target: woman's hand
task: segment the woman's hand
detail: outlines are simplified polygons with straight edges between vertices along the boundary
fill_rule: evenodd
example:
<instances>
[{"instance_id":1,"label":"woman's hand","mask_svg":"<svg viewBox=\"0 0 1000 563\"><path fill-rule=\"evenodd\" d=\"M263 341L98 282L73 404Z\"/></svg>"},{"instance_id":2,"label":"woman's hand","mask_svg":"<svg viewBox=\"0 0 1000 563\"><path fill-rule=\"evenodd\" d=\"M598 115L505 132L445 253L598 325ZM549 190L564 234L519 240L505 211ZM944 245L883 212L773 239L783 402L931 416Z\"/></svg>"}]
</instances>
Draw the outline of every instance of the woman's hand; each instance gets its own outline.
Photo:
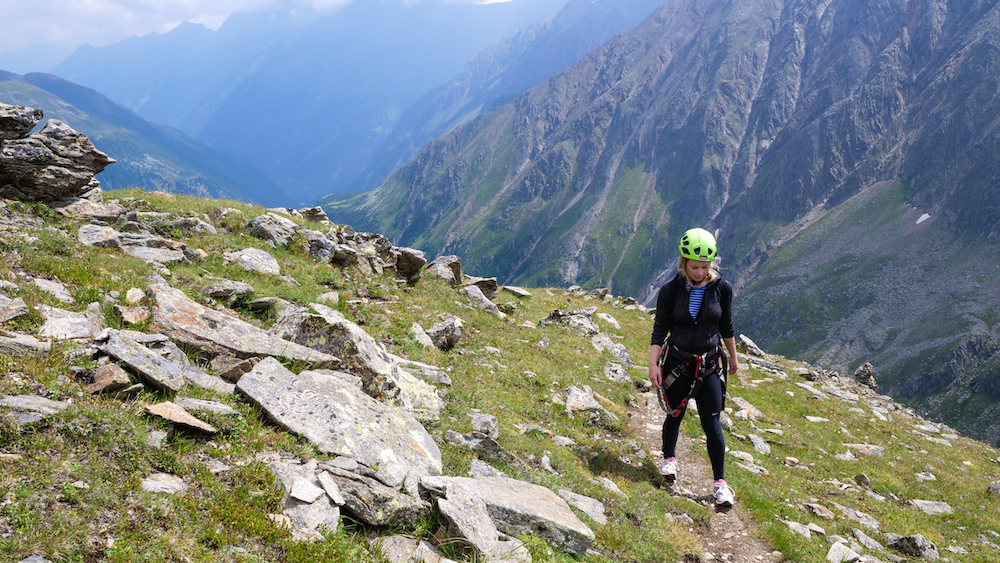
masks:
<instances>
[{"instance_id":1,"label":"woman's hand","mask_svg":"<svg viewBox=\"0 0 1000 563\"><path fill-rule=\"evenodd\" d=\"M651 345L650 350L649 373L649 378L652 384L655 389L660 389L662 385L662 373L660 368L658 365L659 356L661 351L661 346L657 345Z\"/></svg>"},{"instance_id":2,"label":"woman's hand","mask_svg":"<svg viewBox=\"0 0 1000 563\"><path fill-rule=\"evenodd\" d=\"M739 365L735 343L735 338L731 337L729 338L724 338L723 341L728 352L729 364L728 374L735 375L739 369Z\"/></svg>"},{"instance_id":3,"label":"woman's hand","mask_svg":"<svg viewBox=\"0 0 1000 563\"><path fill-rule=\"evenodd\" d=\"M649 368L649 378L652 384L655 389L660 389L662 384L662 374L660 369L654 362Z\"/></svg>"}]
</instances>

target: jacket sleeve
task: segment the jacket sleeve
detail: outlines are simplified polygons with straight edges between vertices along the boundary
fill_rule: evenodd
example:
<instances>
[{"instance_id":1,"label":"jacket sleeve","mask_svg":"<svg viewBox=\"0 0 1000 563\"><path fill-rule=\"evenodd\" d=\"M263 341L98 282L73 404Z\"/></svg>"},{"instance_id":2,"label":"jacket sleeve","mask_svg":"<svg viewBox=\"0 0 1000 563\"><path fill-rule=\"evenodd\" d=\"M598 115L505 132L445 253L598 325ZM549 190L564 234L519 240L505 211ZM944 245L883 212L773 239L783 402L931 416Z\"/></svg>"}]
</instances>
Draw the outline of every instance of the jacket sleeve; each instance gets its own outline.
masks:
<instances>
[{"instance_id":1,"label":"jacket sleeve","mask_svg":"<svg viewBox=\"0 0 1000 563\"><path fill-rule=\"evenodd\" d=\"M722 280L720 283L720 304L722 313L719 322L719 332L721 337L726 338L734 337L735 333L734 323L732 310L733 290L732 286L728 281Z\"/></svg>"},{"instance_id":2,"label":"jacket sleeve","mask_svg":"<svg viewBox=\"0 0 1000 563\"><path fill-rule=\"evenodd\" d=\"M668 297L669 289L668 291L669 281L668 284L662 285L658 293L656 310L654 318L651 340L651 345L661 345L671 329L670 316L670 311L673 306Z\"/></svg>"}]
</instances>

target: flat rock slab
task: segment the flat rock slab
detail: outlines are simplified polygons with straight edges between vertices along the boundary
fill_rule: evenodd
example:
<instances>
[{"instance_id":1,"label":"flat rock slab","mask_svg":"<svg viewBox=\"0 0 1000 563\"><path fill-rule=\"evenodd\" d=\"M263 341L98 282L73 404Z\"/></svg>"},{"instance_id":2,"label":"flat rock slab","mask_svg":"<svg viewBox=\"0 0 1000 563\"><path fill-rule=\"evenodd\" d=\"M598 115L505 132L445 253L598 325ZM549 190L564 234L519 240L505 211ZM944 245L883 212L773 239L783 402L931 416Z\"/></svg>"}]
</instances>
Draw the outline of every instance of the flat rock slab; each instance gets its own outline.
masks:
<instances>
[{"instance_id":1,"label":"flat rock slab","mask_svg":"<svg viewBox=\"0 0 1000 563\"><path fill-rule=\"evenodd\" d=\"M567 489L559 489L558 494L572 506L581 511L597 523L604 525L608 522L605 512L605 505L599 500L579 494Z\"/></svg>"},{"instance_id":2,"label":"flat rock slab","mask_svg":"<svg viewBox=\"0 0 1000 563\"><path fill-rule=\"evenodd\" d=\"M240 415L240 413L231 407L217 401L204 400L187 397L176 397L173 401L173 403L189 411L196 411L203 410L224 415Z\"/></svg>"},{"instance_id":3,"label":"flat rock slab","mask_svg":"<svg viewBox=\"0 0 1000 563\"><path fill-rule=\"evenodd\" d=\"M266 358L240 379L236 390L261 407L278 425L295 434L304 436L322 452L347 456L377 471L390 486L399 487L407 478L416 479L426 475L441 475L442 465L440 450L430 435L408 411L380 403L336 376L307 371L296 375L273 358Z\"/></svg>"},{"instance_id":4,"label":"flat rock slab","mask_svg":"<svg viewBox=\"0 0 1000 563\"><path fill-rule=\"evenodd\" d=\"M58 340L94 340L101 332L101 328L84 314L77 313L43 305L37 308L42 317L46 319L38 334L40 338Z\"/></svg>"},{"instance_id":5,"label":"flat rock slab","mask_svg":"<svg viewBox=\"0 0 1000 563\"><path fill-rule=\"evenodd\" d=\"M257 356L276 356L306 363L314 368L335 368L341 363L339 358L277 337L236 317L207 308L187 297L182 291L163 286L150 286L149 291L153 305L153 327L179 344L186 345L215 354L223 353L242 358Z\"/></svg>"},{"instance_id":6,"label":"flat rock slab","mask_svg":"<svg viewBox=\"0 0 1000 563\"><path fill-rule=\"evenodd\" d=\"M150 492L168 494L177 494L185 491L188 487L181 477L164 473L154 473L142 481L141 486L145 491Z\"/></svg>"},{"instance_id":7,"label":"flat rock slab","mask_svg":"<svg viewBox=\"0 0 1000 563\"><path fill-rule=\"evenodd\" d=\"M858 522L867 528L878 532L881 525L882 524L869 514L831 502L834 506L844 514L848 518Z\"/></svg>"},{"instance_id":8,"label":"flat rock slab","mask_svg":"<svg viewBox=\"0 0 1000 563\"><path fill-rule=\"evenodd\" d=\"M129 335L139 333L111 330L108 334L107 342L100 348L105 353L122 362L156 388L163 390L179 391L188 382L205 389L225 395L235 393L235 386L218 377L210 375L190 365L184 365L165 357L133 340ZM177 350L182 360L186 361L181 352Z\"/></svg>"},{"instance_id":9,"label":"flat rock slab","mask_svg":"<svg viewBox=\"0 0 1000 563\"><path fill-rule=\"evenodd\" d=\"M539 536L570 553L583 556L595 538L595 533L575 515L566 502L551 490L545 487L505 477L471 479L462 477L426 477L421 480L421 486L435 495L466 506L474 506L479 503L465 499L478 499L482 503L499 531L512 536L529 535Z\"/></svg>"},{"instance_id":10,"label":"flat rock slab","mask_svg":"<svg viewBox=\"0 0 1000 563\"><path fill-rule=\"evenodd\" d=\"M74 299L66 287L62 283L41 278L34 278L32 281L35 286L51 294L57 299L66 303L75 303Z\"/></svg>"},{"instance_id":11,"label":"flat rock slab","mask_svg":"<svg viewBox=\"0 0 1000 563\"><path fill-rule=\"evenodd\" d=\"M0 324L16 318L28 315L30 311L21 296L13 299L0 295Z\"/></svg>"},{"instance_id":12,"label":"flat rock slab","mask_svg":"<svg viewBox=\"0 0 1000 563\"><path fill-rule=\"evenodd\" d=\"M195 417L182 407L168 401L152 405L146 405L146 411L169 421L180 424L212 434L217 433L217 429L211 425Z\"/></svg>"},{"instance_id":13,"label":"flat rock slab","mask_svg":"<svg viewBox=\"0 0 1000 563\"><path fill-rule=\"evenodd\" d=\"M267 274L280 275L280 266L276 259L265 251L253 248L249 248L241 251L232 253L228 252L224 254L225 262L232 262L240 266L249 271L253 271Z\"/></svg>"},{"instance_id":14,"label":"flat rock slab","mask_svg":"<svg viewBox=\"0 0 1000 563\"><path fill-rule=\"evenodd\" d=\"M189 382L199 387L224 395L229 395L235 393L235 385L226 381L219 377L208 374L201 370L189 365L181 366L181 371L184 378Z\"/></svg>"},{"instance_id":15,"label":"flat rock slab","mask_svg":"<svg viewBox=\"0 0 1000 563\"><path fill-rule=\"evenodd\" d=\"M516 286L506 286L501 286L501 289L510 293L520 298L525 298L532 297L532 294L523 288Z\"/></svg>"},{"instance_id":16,"label":"flat rock slab","mask_svg":"<svg viewBox=\"0 0 1000 563\"><path fill-rule=\"evenodd\" d=\"M883 456L885 453L885 448L881 446L869 444L843 443L842 445L858 453L859 454L873 456Z\"/></svg>"},{"instance_id":17,"label":"flat rock slab","mask_svg":"<svg viewBox=\"0 0 1000 563\"><path fill-rule=\"evenodd\" d=\"M59 402L32 395L21 395L13 396L0 394L0 408L10 409L15 415L20 426L40 421L49 416L56 414L69 407L68 403Z\"/></svg>"},{"instance_id":18,"label":"flat rock slab","mask_svg":"<svg viewBox=\"0 0 1000 563\"><path fill-rule=\"evenodd\" d=\"M146 347L131 340L118 331L111 331L106 342L101 348L104 353L126 364L145 381L154 387L161 390L179 391L186 384L181 367L160 356Z\"/></svg>"},{"instance_id":19,"label":"flat rock slab","mask_svg":"<svg viewBox=\"0 0 1000 563\"><path fill-rule=\"evenodd\" d=\"M68 217L85 220L94 219L110 221L114 221L126 212L125 208L117 203L92 201L84 198L74 197L51 203L51 206L54 210Z\"/></svg>"},{"instance_id":20,"label":"flat rock slab","mask_svg":"<svg viewBox=\"0 0 1000 563\"><path fill-rule=\"evenodd\" d=\"M13 335L9 337L0 336L0 353L8 354L16 357L31 356L43 356L49 354L51 350L51 346L48 342L40 340L32 336L9 333Z\"/></svg>"},{"instance_id":21,"label":"flat rock slab","mask_svg":"<svg viewBox=\"0 0 1000 563\"><path fill-rule=\"evenodd\" d=\"M830 386L823 386L822 389L827 394L844 402L855 404L860 401L860 395L846 391Z\"/></svg>"},{"instance_id":22,"label":"flat rock slab","mask_svg":"<svg viewBox=\"0 0 1000 563\"><path fill-rule=\"evenodd\" d=\"M911 503L926 514L930 515L949 514L953 513L953 510L951 506L944 502L915 499L910 501Z\"/></svg>"},{"instance_id":23,"label":"flat rock slab","mask_svg":"<svg viewBox=\"0 0 1000 563\"><path fill-rule=\"evenodd\" d=\"M163 248L156 248L128 245L130 246L123 246L122 250L127 254L146 261L164 265L169 264L183 262L186 256L180 251Z\"/></svg>"}]
</instances>

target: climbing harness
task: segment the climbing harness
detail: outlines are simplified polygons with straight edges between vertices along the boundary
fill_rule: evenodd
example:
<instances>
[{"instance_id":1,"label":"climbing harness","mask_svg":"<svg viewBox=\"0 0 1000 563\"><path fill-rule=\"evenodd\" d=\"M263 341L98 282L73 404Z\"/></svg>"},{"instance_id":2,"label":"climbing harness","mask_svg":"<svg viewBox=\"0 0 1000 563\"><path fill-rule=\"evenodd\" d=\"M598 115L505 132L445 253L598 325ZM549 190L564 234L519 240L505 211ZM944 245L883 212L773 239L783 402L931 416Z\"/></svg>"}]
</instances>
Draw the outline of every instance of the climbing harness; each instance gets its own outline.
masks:
<instances>
[{"instance_id":1,"label":"climbing harness","mask_svg":"<svg viewBox=\"0 0 1000 563\"><path fill-rule=\"evenodd\" d=\"M683 361L668 373L663 375L661 385L657 390L657 397L660 408L670 417L679 418L684 412L690 399L698 394L704 381L705 376L714 373L718 373L723 386L723 397L725 397L726 379L728 368L728 358L720 346L716 346L713 350L705 354L695 355L673 347L673 351L682 357ZM666 397L666 391L678 378L683 376L691 380L688 392L676 408L671 408ZM671 347L665 343L656 364L662 369L670 352ZM688 371L693 363L694 371Z\"/></svg>"}]
</instances>

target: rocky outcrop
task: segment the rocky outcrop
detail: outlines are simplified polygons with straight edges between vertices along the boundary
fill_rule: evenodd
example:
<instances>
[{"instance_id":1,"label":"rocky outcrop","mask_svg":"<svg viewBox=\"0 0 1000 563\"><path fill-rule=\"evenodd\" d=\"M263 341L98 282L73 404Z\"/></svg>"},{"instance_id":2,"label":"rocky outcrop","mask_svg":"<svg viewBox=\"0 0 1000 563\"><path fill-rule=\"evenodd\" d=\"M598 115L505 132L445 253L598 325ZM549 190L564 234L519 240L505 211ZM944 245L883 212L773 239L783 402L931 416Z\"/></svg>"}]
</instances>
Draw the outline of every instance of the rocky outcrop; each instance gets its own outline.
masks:
<instances>
[{"instance_id":1,"label":"rocky outcrop","mask_svg":"<svg viewBox=\"0 0 1000 563\"><path fill-rule=\"evenodd\" d=\"M43 112L42 110L0 103L0 141L25 138L30 132L43 118Z\"/></svg>"},{"instance_id":2,"label":"rocky outcrop","mask_svg":"<svg viewBox=\"0 0 1000 563\"><path fill-rule=\"evenodd\" d=\"M600 329L593 319L593 314L597 311L596 307L587 307L589 308L571 311L565 311L557 309L552 312L545 318L540 320L539 324L544 326L557 324L562 325L566 325L578 333L589 338L600 334Z\"/></svg>"},{"instance_id":3,"label":"rocky outcrop","mask_svg":"<svg viewBox=\"0 0 1000 563\"><path fill-rule=\"evenodd\" d=\"M277 337L240 319L203 306L185 296L183 292L167 287L152 285L146 291L151 303L152 326L178 343L193 347L209 357L224 354L245 358L262 355L277 356L304 362L316 368L329 368L338 366L341 362L338 358Z\"/></svg>"},{"instance_id":4,"label":"rocky outcrop","mask_svg":"<svg viewBox=\"0 0 1000 563\"><path fill-rule=\"evenodd\" d=\"M14 198L30 201L52 202L79 196L88 190L94 176L115 160L95 148L88 138L60 121L50 120L38 133L26 134L43 118L40 111L0 103L0 197Z\"/></svg>"},{"instance_id":5,"label":"rocky outcrop","mask_svg":"<svg viewBox=\"0 0 1000 563\"><path fill-rule=\"evenodd\" d=\"M436 420L444 404L434 387L417 378L402 366L398 358L389 353L385 346L371 337L360 327L335 310L321 304L311 303L312 314L290 315L270 329L272 333L283 339L342 358L341 368L361 378L366 393L382 401L386 401L407 409L423 420Z\"/></svg>"},{"instance_id":6,"label":"rocky outcrop","mask_svg":"<svg viewBox=\"0 0 1000 563\"><path fill-rule=\"evenodd\" d=\"M342 513L373 527L415 528L428 518L435 504L459 522L474 514L475 525L454 524L455 536L498 561L501 554L526 563L532 559L520 541L501 539L500 534L539 534L572 553L583 554L595 535L573 515L566 502L544 487L508 478L491 468L485 478L499 484L471 487L464 482L422 481L441 477L443 463L437 443L421 422L436 422L444 403L435 385L450 385L450 378L436 367L398 357L339 311L318 303L305 307L267 297L251 301L253 285L208 275L196 301L155 273L145 291L132 287L123 295L107 295L108 309L91 302L83 314L42 304L34 309L45 322L36 329L37 336L74 344L72 358L92 357L98 368L72 368L87 392L109 399L128 398L148 387L158 398L143 405L144 414L167 425L168 432L150 431L149 446L159 449L171 432L210 436L224 431L240 413L222 402L183 396L194 387L223 398L238 393L278 427L309 441L316 450L332 457L325 461L266 457L284 493L272 521L303 541L324 541L323 533L337 530ZM168 277L174 265L210 258L210 254L156 233L210 234L219 230L201 217L174 218L164 213L126 211L118 202L103 203L99 188L56 204L70 220L92 221L76 227L75 239L95 252L126 253L144 259ZM422 252L393 246L384 236L333 226L325 234L304 228L275 210L246 228L276 246L308 240L307 251L333 268L344 251L353 256L352 273L397 272L399 284L412 284L427 267ZM32 424L64 410L71 404L27 396L0 396L0 408L17 413L17 425ZM498 441L500 426L497 417L474 412L471 421L480 456L506 457ZM496 279L462 277L460 269L446 268L465 282L460 291L472 297L479 308L496 314ZM193 483L183 476L157 472L142 479L141 489L153 494L187 494ZM2 351L19 355L50 355L55 347L28 334L0 337ZM51 279L24 276L34 289L71 307L82 293L74 285ZM236 304L270 308L280 318L269 331L252 324L225 307ZM449 350L461 337L462 321L448 316L426 338ZM4 319L15 320L32 314L22 300L0 296ZM250 251L269 256L265 251L254 248L211 258L237 262ZM144 330L104 328L110 318L127 326ZM209 461L212 473L229 470L223 463ZM308 369L294 373L276 358ZM213 375L198 367L207 363Z\"/></svg>"},{"instance_id":7,"label":"rocky outcrop","mask_svg":"<svg viewBox=\"0 0 1000 563\"><path fill-rule=\"evenodd\" d=\"M280 426L311 441L319 451L350 457L376 471L388 485L398 487L406 481L414 485L422 475L440 475L442 468L441 455L437 445L423 427L406 412L380 403L333 373L306 371L295 375L275 360L269 358L260 362L237 382L237 391L258 405Z\"/></svg>"},{"instance_id":8,"label":"rocky outcrop","mask_svg":"<svg viewBox=\"0 0 1000 563\"><path fill-rule=\"evenodd\" d=\"M449 522L449 533L467 540L488 558L524 560L523 548L517 540L500 540L500 532L512 536L531 534L540 536L570 553L583 556L595 538L594 533L578 519L564 500L547 488L507 478L424 477L420 482L421 488L438 498L438 505Z\"/></svg>"}]
</instances>

